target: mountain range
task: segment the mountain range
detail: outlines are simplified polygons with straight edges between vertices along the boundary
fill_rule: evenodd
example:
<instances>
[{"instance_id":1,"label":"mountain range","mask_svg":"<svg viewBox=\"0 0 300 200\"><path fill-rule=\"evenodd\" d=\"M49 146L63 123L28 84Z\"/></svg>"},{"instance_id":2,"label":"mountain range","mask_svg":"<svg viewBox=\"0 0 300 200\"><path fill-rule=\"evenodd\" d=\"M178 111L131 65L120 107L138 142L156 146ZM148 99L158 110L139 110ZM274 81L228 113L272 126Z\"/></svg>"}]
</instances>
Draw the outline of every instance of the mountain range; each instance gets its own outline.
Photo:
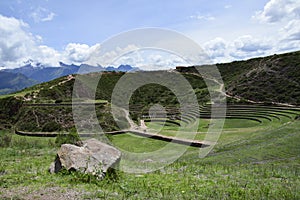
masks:
<instances>
[{"instance_id":1,"label":"mountain range","mask_svg":"<svg viewBox=\"0 0 300 200\"><path fill-rule=\"evenodd\" d=\"M118 67L109 66L107 67L97 66L93 66L86 64L77 65L73 64L69 65L62 62L59 63L59 67L53 67L45 66L39 63L34 63L30 61L27 64L19 68L9 69L4 69L0 70L0 94L6 94L14 92L20 90L38 83L47 82L54 79L64 76L72 74L82 74L94 72L109 71L123 72L136 71L140 70L139 68L128 65L121 65Z\"/></svg>"}]
</instances>

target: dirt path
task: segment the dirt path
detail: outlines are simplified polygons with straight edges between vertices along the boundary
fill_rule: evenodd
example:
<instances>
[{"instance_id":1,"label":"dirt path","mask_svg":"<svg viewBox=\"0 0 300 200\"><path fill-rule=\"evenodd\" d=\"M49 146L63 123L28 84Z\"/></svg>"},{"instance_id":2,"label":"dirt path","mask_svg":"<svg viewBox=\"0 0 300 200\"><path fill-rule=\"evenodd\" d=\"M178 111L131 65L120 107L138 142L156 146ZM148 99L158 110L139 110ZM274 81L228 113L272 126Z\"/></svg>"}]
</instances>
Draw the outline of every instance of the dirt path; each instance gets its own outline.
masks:
<instances>
[{"instance_id":1,"label":"dirt path","mask_svg":"<svg viewBox=\"0 0 300 200\"><path fill-rule=\"evenodd\" d=\"M129 130L139 130L140 128L137 124L133 122L133 121L130 117L129 111L125 110L127 109L121 108L120 109L125 113L125 117L130 126Z\"/></svg>"},{"instance_id":2,"label":"dirt path","mask_svg":"<svg viewBox=\"0 0 300 200\"><path fill-rule=\"evenodd\" d=\"M140 120L140 127L141 129L146 130L147 128L147 127L144 120Z\"/></svg>"},{"instance_id":3,"label":"dirt path","mask_svg":"<svg viewBox=\"0 0 300 200\"><path fill-rule=\"evenodd\" d=\"M59 85L61 85L75 78L73 75L68 75L66 78L66 80L62 81L55 85L53 85L49 88L52 89L55 87Z\"/></svg>"},{"instance_id":4,"label":"dirt path","mask_svg":"<svg viewBox=\"0 0 300 200\"><path fill-rule=\"evenodd\" d=\"M210 80L214 82L218 85L220 85L219 89L215 90L217 91L224 94L225 95L226 95L224 83L222 83L222 84L215 79L211 78L208 77L197 73L191 73L194 75L200 77L204 79Z\"/></svg>"},{"instance_id":5,"label":"dirt path","mask_svg":"<svg viewBox=\"0 0 300 200\"><path fill-rule=\"evenodd\" d=\"M90 195L90 193L82 190L70 188L54 187L46 187L42 189L36 189L32 188L29 186L24 186L20 187L11 189L5 188L0 188L0 199L10 199L27 200L31 200L35 199L42 200L64 200L68 199L71 200L75 200L84 199L83 197L86 195Z\"/></svg>"}]
</instances>

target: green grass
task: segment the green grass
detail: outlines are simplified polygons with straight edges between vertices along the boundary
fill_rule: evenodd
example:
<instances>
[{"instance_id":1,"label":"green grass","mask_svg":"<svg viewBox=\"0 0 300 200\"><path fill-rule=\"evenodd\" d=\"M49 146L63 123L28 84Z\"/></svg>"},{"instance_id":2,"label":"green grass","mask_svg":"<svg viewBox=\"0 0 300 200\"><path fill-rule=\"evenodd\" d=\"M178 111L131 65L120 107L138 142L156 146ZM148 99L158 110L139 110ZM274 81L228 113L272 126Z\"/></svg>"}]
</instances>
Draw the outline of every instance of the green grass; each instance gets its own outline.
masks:
<instances>
[{"instance_id":1,"label":"green grass","mask_svg":"<svg viewBox=\"0 0 300 200\"><path fill-rule=\"evenodd\" d=\"M17 92L9 94L1 95L0 94L0 99L3 99L9 97L13 97L11 96L16 97L24 97L27 93L34 92L30 90L25 90L27 89Z\"/></svg>"},{"instance_id":2,"label":"green grass","mask_svg":"<svg viewBox=\"0 0 300 200\"><path fill-rule=\"evenodd\" d=\"M20 187L30 187L34 190L41 188L58 186L62 188L72 188L76 190L84 190L88 192L82 196L82 199L190 199L299 199L300 181L300 151L299 147L300 135L300 121L296 121L286 124L274 121L269 123L257 124L244 120L227 120L218 143L210 154L203 159L199 158L199 148L189 147L185 154L178 160L165 168L152 173L136 175L118 172L117 179L107 178L100 182L93 179L93 178L72 173L63 173L52 175L47 172L50 163L54 160L57 149L54 143L55 139L22 137L13 135L10 146L1 148L0 155L0 188L13 190ZM147 138L143 138L129 134L111 136L112 141L115 146L130 152L151 152L161 148L168 143ZM165 126L162 131L177 131L177 126ZM146 123L152 128L157 128L157 124ZM210 121L204 120L200 127Z\"/></svg>"},{"instance_id":3,"label":"green grass","mask_svg":"<svg viewBox=\"0 0 300 200\"><path fill-rule=\"evenodd\" d=\"M255 121L250 120L238 119L226 119L224 126L224 128L246 128L258 126L260 125L260 123Z\"/></svg>"},{"instance_id":4,"label":"green grass","mask_svg":"<svg viewBox=\"0 0 300 200\"><path fill-rule=\"evenodd\" d=\"M138 153L151 152L159 149L165 146L166 144L166 142L160 141L155 140L146 138L139 136L134 135L130 133L128 133L124 134L116 135L112 137L112 141L113 145L117 147L122 150L126 150L125 151Z\"/></svg>"}]
</instances>

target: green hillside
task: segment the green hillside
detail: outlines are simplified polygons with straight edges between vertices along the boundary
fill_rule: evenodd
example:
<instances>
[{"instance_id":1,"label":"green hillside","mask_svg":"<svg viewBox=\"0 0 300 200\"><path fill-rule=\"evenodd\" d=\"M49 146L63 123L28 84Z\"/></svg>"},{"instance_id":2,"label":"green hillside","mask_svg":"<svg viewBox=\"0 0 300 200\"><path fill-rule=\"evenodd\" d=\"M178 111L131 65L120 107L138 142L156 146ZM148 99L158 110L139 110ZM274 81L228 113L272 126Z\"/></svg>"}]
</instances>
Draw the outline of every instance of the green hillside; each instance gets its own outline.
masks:
<instances>
[{"instance_id":1,"label":"green hillside","mask_svg":"<svg viewBox=\"0 0 300 200\"><path fill-rule=\"evenodd\" d=\"M299 84L300 76L300 51L290 53L274 55L266 57L252 59L244 61L236 61L231 63L217 64L216 65L220 72L226 88L226 93L231 96L257 102L276 103L286 103L296 105L300 105L300 82ZM189 73L196 72L195 67L187 67L179 70L185 73ZM195 66L200 67L202 66Z\"/></svg>"},{"instance_id":2,"label":"green hillside","mask_svg":"<svg viewBox=\"0 0 300 200\"><path fill-rule=\"evenodd\" d=\"M27 87L31 86L38 83L38 81L33 80L21 74L17 74L8 72L0 71L0 95L15 92Z\"/></svg>"}]
</instances>

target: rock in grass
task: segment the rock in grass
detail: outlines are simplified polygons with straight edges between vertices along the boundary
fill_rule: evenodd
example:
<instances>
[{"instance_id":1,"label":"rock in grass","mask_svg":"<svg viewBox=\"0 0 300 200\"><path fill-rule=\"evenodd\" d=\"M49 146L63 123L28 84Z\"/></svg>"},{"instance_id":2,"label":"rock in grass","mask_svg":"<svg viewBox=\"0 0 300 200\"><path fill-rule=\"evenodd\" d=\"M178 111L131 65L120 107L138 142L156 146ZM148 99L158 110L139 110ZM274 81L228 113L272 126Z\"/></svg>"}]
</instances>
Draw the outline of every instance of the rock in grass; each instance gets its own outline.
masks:
<instances>
[{"instance_id":1,"label":"rock in grass","mask_svg":"<svg viewBox=\"0 0 300 200\"><path fill-rule=\"evenodd\" d=\"M55 173L59 172L63 168L69 170L73 170L94 175L99 178L103 178L104 174L108 171L108 169L113 167L117 165L120 160L121 156L121 152L116 148L95 139L88 139L90 140L83 141L83 145L79 147L71 144L63 144L57 154L57 158L51 165L49 169L50 173Z\"/></svg>"}]
</instances>

